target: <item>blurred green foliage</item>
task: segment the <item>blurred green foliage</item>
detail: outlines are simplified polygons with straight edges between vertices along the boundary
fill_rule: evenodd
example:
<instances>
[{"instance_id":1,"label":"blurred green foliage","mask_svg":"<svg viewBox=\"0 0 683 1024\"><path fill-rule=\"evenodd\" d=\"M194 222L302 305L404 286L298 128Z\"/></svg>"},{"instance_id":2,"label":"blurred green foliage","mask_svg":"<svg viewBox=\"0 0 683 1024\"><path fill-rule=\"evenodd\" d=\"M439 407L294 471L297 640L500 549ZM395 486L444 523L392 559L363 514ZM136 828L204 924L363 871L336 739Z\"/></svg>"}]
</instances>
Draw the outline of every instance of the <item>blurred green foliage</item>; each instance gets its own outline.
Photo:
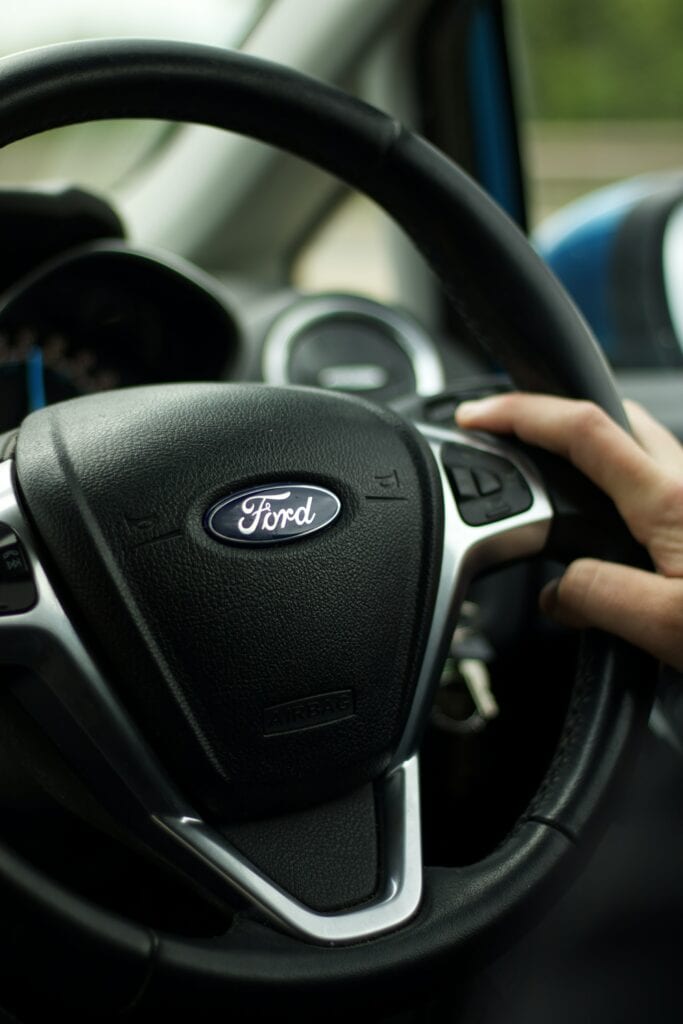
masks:
<instances>
[{"instance_id":1,"label":"blurred green foliage","mask_svg":"<svg viewBox=\"0 0 683 1024\"><path fill-rule=\"evenodd\" d=\"M545 119L635 118L683 119L683 0L511 0L519 15L523 47L531 89L532 114Z\"/></svg>"}]
</instances>

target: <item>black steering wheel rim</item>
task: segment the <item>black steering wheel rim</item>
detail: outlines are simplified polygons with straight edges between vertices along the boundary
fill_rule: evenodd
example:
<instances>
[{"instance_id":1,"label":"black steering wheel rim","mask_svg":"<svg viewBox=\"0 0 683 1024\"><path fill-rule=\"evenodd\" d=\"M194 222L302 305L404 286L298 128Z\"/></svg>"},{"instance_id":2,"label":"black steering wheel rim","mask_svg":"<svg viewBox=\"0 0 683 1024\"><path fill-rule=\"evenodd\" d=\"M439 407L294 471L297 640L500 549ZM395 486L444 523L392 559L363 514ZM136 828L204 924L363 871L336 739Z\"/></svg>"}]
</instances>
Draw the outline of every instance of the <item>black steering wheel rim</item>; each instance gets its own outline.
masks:
<instances>
[{"instance_id":1,"label":"black steering wheel rim","mask_svg":"<svg viewBox=\"0 0 683 1024\"><path fill-rule=\"evenodd\" d=\"M320 166L374 199L407 231L441 279L456 308L463 330L490 349L518 386L592 400L624 426L628 426L608 367L581 316L515 226L467 176L421 139L390 118L328 86L273 64L213 48L168 42L123 40L61 45L7 59L0 64L0 145L52 128L90 120L131 117L192 121L242 133L292 152ZM277 933L245 916L218 942L157 935L91 905L41 876L6 849L0 859L0 873L23 908L26 938L36 950L31 928L40 929L45 962L64 991L88 973L91 993L125 1003L211 1005L240 996L251 1006L275 1006L284 995L317 997L322 1004L353 982L355 1000L394 983L399 991L429 985L458 949L465 956L517 924L532 895L538 896L556 881L560 867L577 861L571 852L613 787L638 738L648 708L650 662L613 638L592 636L559 750L539 791L515 829L487 860L468 868L427 870L422 906L408 926L359 946L325 950ZM58 934L69 935L69 950L53 941ZM18 962L26 945L12 949Z\"/></svg>"}]
</instances>

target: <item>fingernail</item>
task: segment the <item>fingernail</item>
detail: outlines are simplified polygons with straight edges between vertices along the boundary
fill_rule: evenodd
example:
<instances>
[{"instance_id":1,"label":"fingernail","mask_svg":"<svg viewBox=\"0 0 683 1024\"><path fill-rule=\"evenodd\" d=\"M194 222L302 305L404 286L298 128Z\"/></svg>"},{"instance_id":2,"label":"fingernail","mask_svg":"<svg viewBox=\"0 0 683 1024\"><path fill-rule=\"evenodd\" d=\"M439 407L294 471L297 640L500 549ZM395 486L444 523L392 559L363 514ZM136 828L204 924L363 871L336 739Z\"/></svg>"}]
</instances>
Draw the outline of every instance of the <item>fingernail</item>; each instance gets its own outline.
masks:
<instances>
[{"instance_id":1,"label":"fingernail","mask_svg":"<svg viewBox=\"0 0 683 1024\"><path fill-rule=\"evenodd\" d=\"M496 404L497 399L492 397L482 398L483 399L468 400L458 405L455 415L456 421L464 425L469 420L474 420L487 413Z\"/></svg>"},{"instance_id":2,"label":"fingernail","mask_svg":"<svg viewBox=\"0 0 683 1024\"><path fill-rule=\"evenodd\" d=\"M539 606L541 610L545 615L552 616L557 607L559 599L559 587L561 580L560 576L547 583L543 588L539 596Z\"/></svg>"}]
</instances>

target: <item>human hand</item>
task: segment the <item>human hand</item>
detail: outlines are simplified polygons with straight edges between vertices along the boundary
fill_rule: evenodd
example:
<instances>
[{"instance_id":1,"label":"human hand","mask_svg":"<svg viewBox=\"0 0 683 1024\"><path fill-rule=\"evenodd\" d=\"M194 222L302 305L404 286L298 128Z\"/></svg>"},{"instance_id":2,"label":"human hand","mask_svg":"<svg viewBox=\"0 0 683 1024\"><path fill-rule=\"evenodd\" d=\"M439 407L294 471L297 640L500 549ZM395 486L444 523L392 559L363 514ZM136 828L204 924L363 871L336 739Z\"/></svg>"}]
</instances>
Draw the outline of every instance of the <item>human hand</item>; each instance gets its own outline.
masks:
<instances>
[{"instance_id":1,"label":"human hand","mask_svg":"<svg viewBox=\"0 0 683 1024\"><path fill-rule=\"evenodd\" d=\"M657 573L586 557L572 562L561 577L545 586L540 597L540 609L560 622L577 628L596 627L611 632L642 648L679 670L683 670L683 448L675 437L636 403L626 401L625 407L636 438L631 437L598 407L587 402L526 393L512 393L461 404L455 414L458 427L516 434L521 440L566 457L612 499L634 537L648 549Z\"/></svg>"}]
</instances>

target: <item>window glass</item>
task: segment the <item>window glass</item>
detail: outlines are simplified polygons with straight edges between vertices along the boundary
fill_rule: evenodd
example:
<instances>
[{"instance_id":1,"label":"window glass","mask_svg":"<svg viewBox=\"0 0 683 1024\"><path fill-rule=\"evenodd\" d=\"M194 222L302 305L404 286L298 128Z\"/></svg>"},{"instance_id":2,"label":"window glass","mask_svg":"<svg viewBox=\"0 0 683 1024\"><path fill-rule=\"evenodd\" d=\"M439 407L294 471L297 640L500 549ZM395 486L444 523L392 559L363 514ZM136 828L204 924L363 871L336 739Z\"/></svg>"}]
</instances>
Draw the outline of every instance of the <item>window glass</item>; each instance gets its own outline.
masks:
<instances>
[{"instance_id":1,"label":"window glass","mask_svg":"<svg viewBox=\"0 0 683 1024\"><path fill-rule=\"evenodd\" d=\"M511 7L519 33L522 128L529 184L530 218L532 226L562 205L600 186L648 172L683 168L683 4L678 0L515 0Z\"/></svg>"},{"instance_id":2,"label":"window glass","mask_svg":"<svg viewBox=\"0 0 683 1024\"><path fill-rule=\"evenodd\" d=\"M292 269L293 284L305 291L344 291L360 293L380 301L396 302L399 298L399 284L395 268L391 263L389 234L392 229L388 216L375 204L360 194L351 194L336 208L333 215L327 218L302 250Z\"/></svg>"},{"instance_id":3,"label":"window glass","mask_svg":"<svg viewBox=\"0 0 683 1024\"><path fill-rule=\"evenodd\" d=\"M114 36L169 38L239 47L268 5L268 0L116 0L116 4L101 4L86 0L2 0L3 27L0 45L0 56L47 44L77 39ZM104 189L115 184L147 157L169 136L169 127L158 122L116 121L73 126L56 130L13 145L0 152L0 182L27 183L37 180L63 179Z\"/></svg>"}]
</instances>

